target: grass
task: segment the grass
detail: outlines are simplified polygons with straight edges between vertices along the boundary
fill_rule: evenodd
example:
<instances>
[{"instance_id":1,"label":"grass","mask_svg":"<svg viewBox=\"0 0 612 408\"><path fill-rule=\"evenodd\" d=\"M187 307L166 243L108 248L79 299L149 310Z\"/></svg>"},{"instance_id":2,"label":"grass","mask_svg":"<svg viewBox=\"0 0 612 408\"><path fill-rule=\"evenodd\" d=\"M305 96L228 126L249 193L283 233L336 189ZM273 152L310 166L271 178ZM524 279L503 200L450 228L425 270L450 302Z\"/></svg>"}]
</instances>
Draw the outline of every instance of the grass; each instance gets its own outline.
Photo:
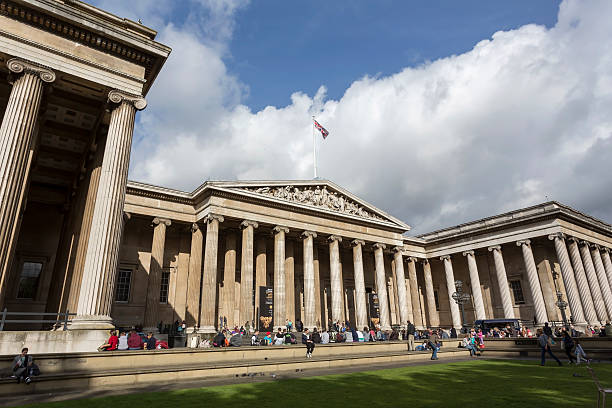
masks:
<instances>
[{"instance_id":1,"label":"grass","mask_svg":"<svg viewBox=\"0 0 612 408\"><path fill-rule=\"evenodd\" d=\"M539 361L499 361L473 360L465 362L418 366L306 378L277 380L272 382L262 382L163 392L144 393L29 405L27 407L56 408L103 408L130 408L134 407L163 408L179 406L190 407L210 406L254 407L261 408L287 406L295 407L334 406L401 407L405 406L422 407L451 407L462 406L511 407L546 406L563 407L591 407L595 405L596 389L584 365L577 367L568 366L558 367L552 361L545 367L539 366ZM603 385L612 385L612 364L592 364Z\"/></svg>"}]
</instances>

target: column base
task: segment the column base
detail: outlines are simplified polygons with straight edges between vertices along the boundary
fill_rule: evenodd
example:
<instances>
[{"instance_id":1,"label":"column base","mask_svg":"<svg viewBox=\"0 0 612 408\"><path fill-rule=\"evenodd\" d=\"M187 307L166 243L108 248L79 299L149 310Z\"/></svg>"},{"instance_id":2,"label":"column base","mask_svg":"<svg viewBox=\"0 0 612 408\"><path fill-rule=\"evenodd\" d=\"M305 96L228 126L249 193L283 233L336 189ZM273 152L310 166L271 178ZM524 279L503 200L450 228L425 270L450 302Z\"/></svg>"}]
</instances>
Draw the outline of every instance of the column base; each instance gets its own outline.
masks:
<instances>
[{"instance_id":1,"label":"column base","mask_svg":"<svg viewBox=\"0 0 612 408\"><path fill-rule=\"evenodd\" d=\"M109 330L115 328L112 318L109 316L107 316L77 315L70 323L68 328L71 330Z\"/></svg>"},{"instance_id":2,"label":"column base","mask_svg":"<svg viewBox=\"0 0 612 408\"><path fill-rule=\"evenodd\" d=\"M217 329L213 326L202 326L197 329L197 333L204 334L215 334L218 332Z\"/></svg>"}]
</instances>

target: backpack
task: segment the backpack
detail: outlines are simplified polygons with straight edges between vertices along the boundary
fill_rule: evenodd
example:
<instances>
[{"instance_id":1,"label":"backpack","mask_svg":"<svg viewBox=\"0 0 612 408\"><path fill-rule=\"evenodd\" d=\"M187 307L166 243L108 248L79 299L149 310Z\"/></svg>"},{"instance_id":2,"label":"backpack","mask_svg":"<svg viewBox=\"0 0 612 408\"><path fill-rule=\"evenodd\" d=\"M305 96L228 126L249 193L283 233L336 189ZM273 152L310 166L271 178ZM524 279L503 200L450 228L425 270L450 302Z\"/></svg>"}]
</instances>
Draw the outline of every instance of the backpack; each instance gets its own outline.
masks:
<instances>
[{"instance_id":1,"label":"backpack","mask_svg":"<svg viewBox=\"0 0 612 408\"><path fill-rule=\"evenodd\" d=\"M259 343L260 346L267 346L267 340L264 338L262 338Z\"/></svg>"}]
</instances>

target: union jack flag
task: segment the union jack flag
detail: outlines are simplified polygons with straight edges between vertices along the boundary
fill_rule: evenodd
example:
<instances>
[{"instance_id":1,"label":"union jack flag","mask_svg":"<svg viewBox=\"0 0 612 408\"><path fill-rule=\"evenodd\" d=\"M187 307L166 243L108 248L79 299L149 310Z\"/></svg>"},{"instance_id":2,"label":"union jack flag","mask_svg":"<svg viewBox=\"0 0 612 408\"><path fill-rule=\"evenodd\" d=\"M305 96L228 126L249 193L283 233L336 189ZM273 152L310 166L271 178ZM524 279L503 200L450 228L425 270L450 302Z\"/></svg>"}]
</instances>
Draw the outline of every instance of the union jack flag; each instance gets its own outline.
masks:
<instances>
[{"instance_id":1,"label":"union jack flag","mask_svg":"<svg viewBox=\"0 0 612 408\"><path fill-rule=\"evenodd\" d=\"M313 118L315 128L321 132L323 139L327 139L326 138L329 134L329 132L315 120Z\"/></svg>"}]
</instances>

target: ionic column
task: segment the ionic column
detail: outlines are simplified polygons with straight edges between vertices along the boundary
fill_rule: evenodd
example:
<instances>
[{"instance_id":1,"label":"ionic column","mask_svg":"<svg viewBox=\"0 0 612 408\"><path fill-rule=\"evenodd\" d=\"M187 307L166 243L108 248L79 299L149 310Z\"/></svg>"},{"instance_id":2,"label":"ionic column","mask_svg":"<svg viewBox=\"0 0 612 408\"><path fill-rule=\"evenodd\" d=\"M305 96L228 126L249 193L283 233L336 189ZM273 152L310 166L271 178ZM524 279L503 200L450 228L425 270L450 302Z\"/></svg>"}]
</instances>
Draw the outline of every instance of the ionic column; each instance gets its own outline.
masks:
<instances>
[{"instance_id":1,"label":"ionic column","mask_svg":"<svg viewBox=\"0 0 612 408\"><path fill-rule=\"evenodd\" d=\"M380 324L381 330L390 330L391 328L390 324L389 305L387 291L387 286L385 272L383 251L386 247L384 244L378 243L373 245L375 262L376 287L379 303Z\"/></svg>"},{"instance_id":2,"label":"ionic column","mask_svg":"<svg viewBox=\"0 0 612 408\"><path fill-rule=\"evenodd\" d=\"M341 236L331 235L328 239L329 244L330 262L330 275L331 297L331 315L332 321L343 321L343 295L342 290L339 251L339 244L342 240Z\"/></svg>"},{"instance_id":3,"label":"ionic column","mask_svg":"<svg viewBox=\"0 0 612 408\"><path fill-rule=\"evenodd\" d=\"M439 258L443 261L444 265L447 287L448 294L453 327L457 329L461 329L461 320L459 308L457 304L452 297L452 294L456 292L454 274L450 255L446 255Z\"/></svg>"},{"instance_id":4,"label":"ionic column","mask_svg":"<svg viewBox=\"0 0 612 408\"><path fill-rule=\"evenodd\" d=\"M203 220L207 225L205 248L203 277L201 297L202 301L200 317L199 330L204 333L215 333L216 315L216 306L218 250L219 223L224 222L224 216L213 214L208 214Z\"/></svg>"},{"instance_id":5,"label":"ionic column","mask_svg":"<svg viewBox=\"0 0 612 408\"><path fill-rule=\"evenodd\" d=\"M171 221L163 218L155 218L152 223L154 226L148 281L145 313L143 323L146 330L153 330L157 327L159 320L160 289L163 266L165 244L166 228L171 225Z\"/></svg>"},{"instance_id":6,"label":"ionic column","mask_svg":"<svg viewBox=\"0 0 612 408\"><path fill-rule=\"evenodd\" d=\"M520 240L516 242L517 246L521 247L526 268L529 285L533 301L536 320L537 324L543 324L548 321L543 295L533 254L530 244L530 240Z\"/></svg>"},{"instance_id":7,"label":"ionic column","mask_svg":"<svg viewBox=\"0 0 612 408\"><path fill-rule=\"evenodd\" d=\"M236 263L237 237L234 230L229 230L224 233L225 239L224 266L223 269L223 283L219 290L219 316L223 316L227 321L227 327L234 327L240 323L235 321L236 319L235 287L236 281L235 277L236 273Z\"/></svg>"},{"instance_id":8,"label":"ionic column","mask_svg":"<svg viewBox=\"0 0 612 408\"><path fill-rule=\"evenodd\" d=\"M425 290L425 294L429 316L429 327L439 327L440 324L439 313L436 307L435 296L434 292L432 275L431 270L431 266L428 260L424 259L422 262L423 264L424 276ZM427 326L425 322L423 322L423 326Z\"/></svg>"},{"instance_id":9,"label":"ionic column","mask_svg":"<svg viewBox=\"0 0 612 408\"><path fill-rule=\"evenodd\" d=\"M200 286L202 275L202 263L203 241L203 235L198 223L193 223L191 229L192 236L191 241L191 246L189 262L188 279L186 325L190 328L196 326L199 321L200 299Z\"/></svg>"},{"instance_id":10,"label":"ionic column","mask_svg":"<svg viewBox=\"0 0 612 408\"><path fill-rule=\"evenodd\" d=\"M612 306L612 294L610 294L610 287L608 283L608 279L603 268L596 268L596 266L589 250L591 243L587 241L580 241L580 252L586 273L589 280L589 284L593 284L591 291L593 294L593 299L595 302L595 310L599 319L602 323L608 320L608 305ZM594 279L594 283L590 281Z\"/></svg>"},{"instance_id":11,"label":"ionic column","mask_svg":"<svg viewBox=\"0 0 612 408\"><path fill-rule=\"evenodd\" d=\"M563 279L570 307L571 314L576 324L585 324L585 320L584 313L577 286L574 271L572 267L565 242L564 234L560 233L555 234L549 235L549 239L555 242L554 243L556 252L560 265Z\"/></svg>"},{"instance_id":12,"label":"ionic column","mask_svg":"<svg viewBox=\"0 0 612 408\"><path fill-rule=\"evenodd\" d=\"M12 58L7 63L8 68L11 73L19 75L12 85L11 91L0 129L0 306L4 302L5 293L4 286L8 275L9 261L15 246L13 242L17 237L18 221L29 170L30 151L33 147L34 132L41 102L44 84L54 82L56 76L54 72L49 69L39 65L16 58Z\"/></svg>"},{"instance_id":13,"label":"ionic column","mask_svg":"<svg viewBox=\"0 0 612 408\"><path fill-rule=\"evenodd\" d=\"M567 241L568 241L570 257L574 268L576 280L581 299L586 321L592 325L599 324L591 291L578 246L578 240L573 237L568 237Z\"/></svg>"},{"instance_id":14,"label":"ionic column","mask_svg":"<svg viewBox=\"0 0 612 408\"><path fill-rule=\"evenodd\" d=\"M602 253L601 255L605 269L609 284L612 288L612 262L610 256L610 249L606 247L602 248Z\"/></svg>"},{"instance_id":15,"label":"ionic column","mask_svg":"<svg viewBox=\"0 0 612 408\"><path fill-rule=\"evenodd\" d=\"M367 319L366 294L365 287L365 283L363 265L362 246L366 244L363 240L356 239L351 242L353 249L354 276L355 284L355 290L356 324L357 328L362 329L368 324Z\"/></svg>"},{"instance_id":16,"label":"ionic column","mask_svg":"<svg viewBox=\"0 0 612 408\"><path fill-rule=\"evenodd\" d=\"M315 287L314 264L313 241L317 234L312 231L305 231L302 233L303 241L303 263L304 285L304 310L303 321L304 327L310 329L314 328L316 320L315 313Z\"/></svg>"},{"instance_id":17,"label":"ionic column","mask_svg":"<svg viewBox=\"0 0 612 408\"><path fill-rule=\"evenodd\" d=\"M486 319L486 315L485 310L482 294L477 266L473 249L468 251L464 251L463 255L467 257L468 266L473 296L476 315L476 320L482 320Z\"/></svg>"},{"instance_id":18,"label":"ionic column","mask_svg":"<svg viewBox=\"0 0 612 408\"><path fill-rule=\"evenodd\" d=\"M417 258L409 257L408 260L408 275L410 295L410 300L412 307L412 323L419 329L426 326L426 322L423 321L421 307L420 296L419 294L416 267ZM433 298L433 283L431 281L432 288L431 295L434 302L434 312L435 310L435 298ZM430 272L430 278L431 276L431 270ZM439 325L439 318L438 320L437 319Z\"/></svg>"},{"instance_id":19,"label":"ionic column","mask_svg":"<svg viewBox=\"0 0 612 408\"><path fill-rule=\"evenodd\" d=\"M515 317L513 305L505 267L500 245L488 247L488 250L493 253L497 279L504 312L504 318L509 319L514 319Z\"/></svg>"},{"instance_id":20,"label":"ionic column","mask_svg":"<svg viewBox=\"0 0 612 408\"><path fill-rule=\"evenodd\" d=\"M604 304L607 311L606 321L612 314L612 294L601 257L600 253L599 246L595 244L590 244L585 241L584 250L588 252L590 246L590 260L593 266L597 276Z\"/></svg>"},{"instance_id":21,"label":"ionic column","mask_svg":"<svg viewBox=\"0 0 612 408\"><path fill-rule=\"evenodd\" d=\"M73 321L72 328L107 328L112 325L110 313L123 225L123 210L132 138L136 111L146 108L146 101L141 97L114 90L108 94L109 101L115 105L111 115L92 221L79 297L77 316Z\"/></svg>"},{"instance_id":22,"label":"ionic column","mask_svg":"<svg viewBox=\"0 0 612 408\"><path fill-rule=\"evenodd\" d=\"M241 270L240 271L241 276L240 291L241 296L240 303L240 324L243 325L247 321L253 320L254 311L253 298L254 254L254 231L258 226L257 222L245 220L240 225L242 232Z\"/></svg>"},{"instance_id":23,"label":"ionic column","mask_svg":"<svg viewBox=\"0 0 612 408\"><path fill-rule=\"evenodd\" d=\"M406 290L406 282L402 254L403 248L398 246L394 248L394 258L396 277L396 283L398 298L400 321L400 326L405 327L410 317L408 314L408 302Z\"/></svg>"},{"instance_id":24,"label":"ionic column","mask_svg":"<svg viewBox=\"0 0 612 408\"><path fill-rule=\"evenodd\" d=\"M286 318L295 323L295 266L294 245L293 241L290 240L286 242L285 255L286 255L285 262L285 286L286 304L285 306Z\"/></svg>"},{"instance_id":25,"label":"ionic column","mask_svg":"<svg viewBox=\"0 0 612 408\"><path fill-rule=\"evenodd\" d=\"M597 316L600 323L604 322L609 318L606 310L606 306L603 299L603 295L593 263L590 252L588 247L589 243L585 241L580 241L579 248L588 283L590 288Z\"/></svg>"},{"instance_id":26,"label":"ionic column","mask_svg":"<svg viewBox=\"0 0 612 408\"><path fill-rule=\"evenodd\" d=\"M285 307L285 235L289 232L288 228L281 226L275 226L272 231L274 236L274 290L273 294L274 298L274 309L273 311L274 329L283 328L285 325L286 312Z\"/></svg>"}]
</instances>

